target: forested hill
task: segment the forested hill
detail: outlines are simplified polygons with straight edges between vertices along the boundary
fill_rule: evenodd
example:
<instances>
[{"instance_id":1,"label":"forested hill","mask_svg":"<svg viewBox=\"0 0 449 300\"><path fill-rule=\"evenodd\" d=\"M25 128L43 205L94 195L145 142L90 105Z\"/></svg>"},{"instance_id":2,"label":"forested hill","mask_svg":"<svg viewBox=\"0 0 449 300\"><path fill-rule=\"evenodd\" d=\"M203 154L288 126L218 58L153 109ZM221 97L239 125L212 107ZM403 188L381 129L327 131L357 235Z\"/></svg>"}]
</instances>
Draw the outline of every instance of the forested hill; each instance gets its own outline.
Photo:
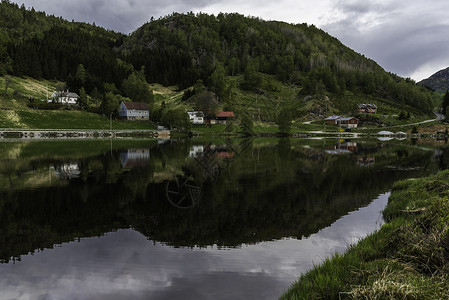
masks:
<instances>
[{"instance_id":1,"label":"forested hill","mask_svg":"<svg viewBox=\"0 0 449 300\"><path fill-rule=\"evenodd\" d=\"M328 34L312 25L302 24L295 25L246 17L238 14L220 14L216 17L212 15L202 14L176 14L149 22L138 29L129 37L121 48L122 55L136 65L144 65L151 79L171 84L182 82L190 86L198 76L205 80L220 64L226 68L228 75L242 74L248 66L255 67L258 72L277 75L282 81L301 81L304 73L318 69L316 76L325 75L326 72L357 74L352 72L379 74L385 73L375 62L356 53ZM338 83L325 82L336 91ZM330 81L336 78L323 78Z\"/></svg>"},{"instance_id":2,"label":"forested hill","mask_svg":"<svg viewBox=\"0 0 449 300\"><path fill-rule=\"evenodd\" d=\"M269 94L276 89L271 81L265 80L267 76L299 91L298 100L310 95L327 95L342 103L347 95L367 95L402 105L408 105L424 112L430 112L434 105L433 96L429 91L411 81L386 72L375 62L351 50L335 38L312 25L302 24L296 25L247 17L237 14L220 14L216 16L204 14L174 14L148 22L128 36L85 23L72 22L12 3L6 0L0 2L0 75L7 74L65 81L71 90L77 91L83 88L89 95L102 100L108 92L128 97L136 101L124 86L125 79L135 79L167 85L176 85L182 89L190 87L199 81L223 103L232 95L231 90L236 89L267 95L271 100L281 97Z\"/></svg>"},{"instance_id":3,"label":"forested hill","mask_svg":"<svg viewBox=\"0 0 449 300\"><path fill-rule=\"evenodd\" d=\"M449 90L449 68L447 68L437 72L428 78L421 81L419 83L432 89L442 94Z\"/></svg>"},{"instance_id":4,"label":"forested hill","mask_svg":"<svg viewBox=\"0 0 449 300\"><path fill-rule=\"evenodd\" d=\"M40 12L17 5L6 0L2 0L0 4L0 75L7 73L18 76L26 75L36 78L55 79L63 81L70 81L75 75L78 65L83 64L87 71L86 89L91 90L96 86L102 86L104 82L119 83L129 74L117 61L117 56L113 48L122 45L125 35L104 29L97 26L79 22L70 22L59 17L48 15L44 12Z\"/></svg>"},{"instance_id":5,"label":"forested hill","mask_svg":"<svg viewBox=\"0 0 449 300\"><path fill-rule=\"evenodd\" d=\"M126 39L120 50L123 59L137 66L144 66L149 80L167 84L176 84L186 87L191 86L197 79L201 79L209 86L217 85L216 79L228 75L245 74L244 81L239 84L242 89L267 90L260 78L260 73L271 74L281 81L301 87L301 95L310 95L327 93L342 95L347 93L366 94L413 106L425 111L432 110L431 95L410 79L404 79L384 71L376 62L357 53L344 45L340 41L312 25L302 24L296 25L273 21L266 21L237 14L219 14L218 16L188 13L190 14L175 14L149 22L138 29ZM226 98L225 84L218 84L215 90L219 96Z\"/></svg>"}]
</instances>

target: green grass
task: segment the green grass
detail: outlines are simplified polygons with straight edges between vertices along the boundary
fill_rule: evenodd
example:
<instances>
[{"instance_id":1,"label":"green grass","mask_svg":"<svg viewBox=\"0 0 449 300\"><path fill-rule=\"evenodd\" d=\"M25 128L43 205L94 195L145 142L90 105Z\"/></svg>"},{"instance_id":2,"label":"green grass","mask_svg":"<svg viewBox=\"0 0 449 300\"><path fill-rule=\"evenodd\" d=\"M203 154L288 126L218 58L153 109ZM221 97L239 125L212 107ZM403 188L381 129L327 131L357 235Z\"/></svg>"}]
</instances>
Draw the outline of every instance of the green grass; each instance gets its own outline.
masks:
<instances>
[{"instance_id":1,"label":"green grass","mask_svg":"<svg viewBox=\"0 0 449 300\"><path fill-rule=\"evenodd\" d=\"M110 122L109 118L97 114L81 111L74 110L66 111L49 111L9 110L7 111L0 111L0 128L12 128L35 129L89 129L106 130L110 129ZM119 120L112 120L112 129L119 130L142 130L153 129L156 127L150 122L141 122L135 121L135 122Z\"/></svg>"},{"instance_id":2,"label":"green grass","mask_svg":"<svg viewBox=\"0 0 449 300\"><path fill-rule=\"evenodd\" d=\"M436 175L426 178L402 181L395 184L388 204L383 214L387 223L378 231L360 241L357 245L353 246L344 254L337 254L300 277L296 283L280 298L285 299L449 299L449 283L448 279L449 269L449 171L442 171Z\"/></svg>"},{"instance_id":3,"label":"green grass","mask_svg":"<svg viewBox=\"0 0 449 300\"><path fill-rule=\"evenodd\" d=\"M397 125L425 120L431 117L423 115L411 108L405 108L393 101L360 95L355 95L348 93L344 95L331 95L327 98L315 98L310 101L304 102L304 97L299 94L300 86L282 83L273 76L262 74L265 83L260 89L248 91L235 88L244 80L243 75L228 77L229 83L231 87L228 100L221 100L219 109L233 110L237 116L237 121L242 114L249 114L255 121L255 133L278 133L277 125L272 125L276 122L279 111L286 107L298 113L292 125L291 132L312 131L323 131L336 132L339 128L332 126L322 126L322 119L318 120L316 113L323 115L343 115L348 116L357 114L357 104L362 103L375 103L379 108L379 112L376 117L388 124ZM11 77L12 81L9 87L7 95L1 95L4 91L0 89L0 128L34 128L89 129L109 129L109 120L105 117L81 111L72 110L62 111L49 111L33 110L27 107L28 97L32 96L37 101L47 101L47 90L50 95L55 89L58 82L26 78ZM157 84L151 85L155 95L155 109L159 108L164 101L167 109L180 108L187 110L194 110L194 103L182 100L183 91L175 87L167 87ZM133 122L113 121L113 129L146 129L155 127L146 122ZM402 109L411 110L411 120L401 121L396 117ZM224 129L219 126L212 129L198 129L198 131L209 135L215 133L224 134ZM367 126L369 131L375 131L381 127L375 126ZM0 76L0 87L4 88L4 78ZM303 121L315 121L310 124L303 124ZM231 132L235 132L239 130L235 125Z\"/></svg>"},{"instance_id":4,"label":"green grass","mask_svg":"<svg viewBox=\"0 0 449 300\"><path fill-rule=\"evenodd\" d=\"M35 110L27 107L28 97L34 97L36 101L46 101L47 97L47 90L50 95L55 89L58 82L42 80L37 80L30 78L11 77L11 82L8 88L6 96L4 93L4 78L0 76L0 85L2 89L0 92L0 128L49 129L92 129L103 130L110 129L110 121L108 117L84 111L72 109L62 110ZM150 122L134 122L119 120L112 120L112 129L125 130L140 130L155 129L155 125Z\"/></svg>"}]
</instances>

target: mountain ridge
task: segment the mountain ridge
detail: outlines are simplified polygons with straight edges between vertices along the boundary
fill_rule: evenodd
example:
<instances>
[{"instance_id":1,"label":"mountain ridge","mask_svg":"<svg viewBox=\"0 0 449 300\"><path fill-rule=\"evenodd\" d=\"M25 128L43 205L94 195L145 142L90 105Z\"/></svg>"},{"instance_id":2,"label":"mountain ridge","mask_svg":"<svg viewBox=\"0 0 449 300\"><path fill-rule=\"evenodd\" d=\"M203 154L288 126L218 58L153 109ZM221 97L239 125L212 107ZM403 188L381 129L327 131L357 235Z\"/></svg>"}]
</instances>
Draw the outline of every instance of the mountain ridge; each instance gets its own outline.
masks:
<instances>
[{"instance_id":1,"label":"mountain ridge","mask_svg":"<svg viewBox=\"0 0 449 300\"><path fill-rule=\"evenodd\" d=\"M448 68L440 70L429 77L419 82L422 85L430 88L436 91L441 94L445 93L449 88L449 66Z\"/></svg>"}]
</instances>

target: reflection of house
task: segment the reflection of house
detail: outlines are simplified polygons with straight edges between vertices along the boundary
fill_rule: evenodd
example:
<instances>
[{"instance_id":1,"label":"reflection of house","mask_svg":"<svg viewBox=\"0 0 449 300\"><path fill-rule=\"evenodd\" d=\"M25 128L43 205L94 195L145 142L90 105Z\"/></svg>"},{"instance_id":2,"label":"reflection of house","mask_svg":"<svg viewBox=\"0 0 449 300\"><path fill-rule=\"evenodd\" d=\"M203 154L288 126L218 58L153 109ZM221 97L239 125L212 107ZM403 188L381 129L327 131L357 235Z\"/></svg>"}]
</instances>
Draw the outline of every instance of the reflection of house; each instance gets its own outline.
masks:
<instances>
[{"instance_id":1,"label":"reflection of house","mask_svg":"<svg viewBox=\"0 0 449 300\"><path fill-rule=\"evenodd\" d=\"M371 156L367 157L358 157L357 164L361 165L362 166L370 166L374 164L375 163L375 159L374 156Z\"/></svg>"},{"instance_id":2,"label":"reflection of house","mask_svg":"<svg viewBox=\"0 0 449 300\"><path fill-rule=\"evenodd\" d=\"M229 118L234 118L234 116L235 116L233 112L217 112L215 115L216 120L218 124L226 124L227 120L231 119Z\"/></svg>"},{"instance_id":3,"label":"reflection of house","mask_svg":"<svg viewBox=\"0 0 449 300\"><path fill-rule=\"evenodd\" d=\"M125 152L120 152L121 165L128 168L145 166L149 163L150 157L150 150L148 149L129 149Z\"/></svg>"},{"instance_id":4,"label":"reflection of house","mask_svg":"<svg viewBox=\"0 0 449 300\"><path fill-rule=\"evenodd\" d=\"M339 154L352 153L357 151L357 143L351 142L347 142L345 143L341 143L332 147L328 147L325 151L326 153L331 154Z\"/></svg>"},{"instance_id":5,"label":"reflection of house","mask_svg":"<svg viewBox=\"0 0 449 300\"><path fill-rule=\"evenodd\" d=\"M55 171L55 175L59 177L61 179L66 179L79 178L81 173L78 164L68 163L65 164L57 166L54 167Z\"/></svg>"},{"instance_id":6,"label":"reflection of house","mask_svg":"<svg viewBox=\"0 0 449 300\"><path fill-rule=\"evenodd\" d=\"M359 113L370 113L374 114L377 113L377 106L374 104L359 104Z\"/></svg>"},{"instance_id":7,"label":"reflection of house","mask_svg":"<svg viewBox=\"0 0 449 300\"><path fill-rule=\"evenodd\" d=\"M229 158L233 158L234 156L234 152L229 152L225 149L221 148L222 149L217 149L216 152L216 156L219 158L227 159Z\"/></svg>"},{"instance_id":8,"label":"reflection of house","mask_svg":"<svg viewBox=\"0 0 449 300\"><path fill-rule=\"evenodd\" d=\"M122 102L120 106L119 115L121 117L123 117L129 120L149 120L149 109L146 103L138 102Z\"/></svg>"},{"instance_id":9,"label":"reflection of house","mask_svg":"<svg viewBox=\"0 0 449 300\"><path fill-rule=\"evenodd\" d=\"M353 117L349 117L345 118L341 118L337 120L337 125L340 125L341 127L350 128L356 128L358 124L358 119L357 119Z\"/></svg>"},{"instance_id":10,"label":"reflection of house","mask_svg":"<svg viewBox=\"0 0 449 300\"><path fill-rule=\"evenodd\" d=\"M72 93L68 91L55 91L51 96L51 97L53 100L53 102L70 105L78 104L77 103L79 97L76 93Z\"/></svg>"},{"instance_id":11,"label":"reflection of house","mask_svg":"<svg viewBox=\"0 0 449 300\"><path fill-rule=\"evenodd\" d=\"M204 151L204 146L202 145L193 145L190 150L189 155L189 157L196 157L203 153Z\"/></svg>"},{"instance_id":12,"label":"reflection of house","mask_svg":"<svg viewBox=\"0 0 449 300\"><path fill-rule=\"evenodd\" d=\"M191 112L187 112L189 116L190 122L194 124L204 124L204 117L205 117L203 112L199 111L195 111Z\"/></svg>"}]
</instances>

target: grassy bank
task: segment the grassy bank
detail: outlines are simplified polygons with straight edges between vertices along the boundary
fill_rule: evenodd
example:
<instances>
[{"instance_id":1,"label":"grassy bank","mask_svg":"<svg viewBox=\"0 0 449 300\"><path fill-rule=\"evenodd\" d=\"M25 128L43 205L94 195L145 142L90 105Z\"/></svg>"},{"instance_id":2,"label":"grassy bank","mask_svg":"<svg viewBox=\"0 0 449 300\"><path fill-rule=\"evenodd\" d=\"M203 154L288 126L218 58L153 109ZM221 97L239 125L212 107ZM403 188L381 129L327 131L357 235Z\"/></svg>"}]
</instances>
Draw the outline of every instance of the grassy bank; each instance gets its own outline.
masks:
<instances>
[{"instance_id":1,"label":"grassy bank","mask_svg":"<svg viewBox=\"0 0 449 300\"><path fill-rule=\"evenodd\" d=\"M296 282L280 299L449 299L449 171L443 171L433 176L420 179L411 179L399 182L395 184L388 204L383 213L386 223L380 230L367 237L354 246L350 247L345 254L337 254L320 265L300 277Z\"/></svg>"}]
</instances>

